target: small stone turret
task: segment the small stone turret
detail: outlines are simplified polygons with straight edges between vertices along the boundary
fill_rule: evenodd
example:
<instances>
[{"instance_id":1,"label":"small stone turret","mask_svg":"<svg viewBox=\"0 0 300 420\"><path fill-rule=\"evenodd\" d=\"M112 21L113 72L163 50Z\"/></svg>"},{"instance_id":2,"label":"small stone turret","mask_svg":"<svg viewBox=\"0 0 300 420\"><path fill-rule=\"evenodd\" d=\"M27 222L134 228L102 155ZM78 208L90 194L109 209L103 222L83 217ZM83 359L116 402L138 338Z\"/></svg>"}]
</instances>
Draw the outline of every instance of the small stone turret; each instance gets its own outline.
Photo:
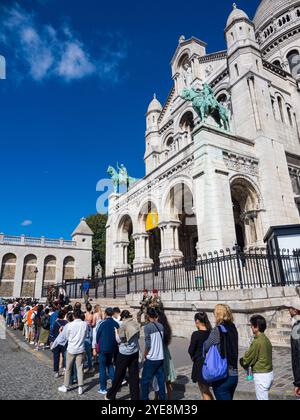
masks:
<instances>
[{"instance_id":1,"label":"small stone turret","mask_svg":"<svg viewBox=\"0 0 300 420\"><path fill-rule=\"evenodd\" d=\"M85 248L92 249L92 239L94 234L93 232L88 225L85 218L82 218L79 224L75 230L72 234L72 237L74 241L76 241L77 246L81 248Z\"/></svg>"},{"instance_id":2,"label":"small stone turret","mask_svg":"<svg viewBox=\"0 0 300 420\"><path fill-rule=\"evenodd\" d=\"M159 130L158 121L163 108L161 104L158 100L155 93L153 98L148 108L146 117L147 119L146 127L147 125L146 136L146 150L145 154L146 174L152 171L156 166L158 161L159 151Z\"/></svg>"}]
</instances>

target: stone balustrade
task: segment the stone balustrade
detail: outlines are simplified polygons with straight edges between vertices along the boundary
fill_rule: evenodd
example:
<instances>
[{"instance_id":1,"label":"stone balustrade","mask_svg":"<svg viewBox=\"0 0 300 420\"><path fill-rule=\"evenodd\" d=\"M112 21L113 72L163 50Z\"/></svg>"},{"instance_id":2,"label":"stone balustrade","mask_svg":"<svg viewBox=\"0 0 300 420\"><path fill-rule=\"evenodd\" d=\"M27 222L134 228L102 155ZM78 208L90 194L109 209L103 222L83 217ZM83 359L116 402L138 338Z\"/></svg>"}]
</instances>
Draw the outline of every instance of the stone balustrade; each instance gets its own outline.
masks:
<instances>
[{"instance_id":1,"label":"stone balustrade","mask_svg":"<svg viewBox=\"0 0 300 420\"><path fill-rule=\"evenodd\" d=\"M69 248L76 247L77 245L76 241L64 240L63 238L59 239L47 239L43 237L39 238L29 237L23 236L25 235L17 236L5 235L1 233L0 236L0 244L5 245L21 245L26 246L31 245L29 246L50 247L58 247Z\"/></svg>"}]
</instances>

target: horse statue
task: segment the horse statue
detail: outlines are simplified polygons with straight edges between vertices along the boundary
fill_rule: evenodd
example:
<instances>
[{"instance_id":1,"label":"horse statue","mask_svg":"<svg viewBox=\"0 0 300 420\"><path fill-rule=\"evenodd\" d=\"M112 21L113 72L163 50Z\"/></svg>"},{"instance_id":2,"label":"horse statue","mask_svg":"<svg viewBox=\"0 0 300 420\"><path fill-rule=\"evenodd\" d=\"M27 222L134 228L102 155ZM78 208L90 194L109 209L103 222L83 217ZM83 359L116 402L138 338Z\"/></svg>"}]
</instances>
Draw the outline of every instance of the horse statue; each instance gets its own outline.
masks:
<instances>
[{"instance_id":1,"label":"horse statue","mask_svg":"<svg viewBox=\"0 0 300 420\"><path fill-rule=\"evenodd\" d=\"M136 179L129 176L126 168L122 163L120 167L117 163L117 168L119 172L113 167L109 165L107 172L111 177L113 184L114 189L114 193L118 193L120 185L126 185L127 189L127 190L137 181Z\"/></svg>"},{"instance_id":2,"label":"horse statue","mask_svg":"<svg viewBox=\"0 0 300 420\"><path fill-rule=\"evenodd\" d=\"M191 101L194 109L200 117L201 122L205 123L208 116L212 116L215 120L220 128L230 131L229 114L227 108L218 102L210 86L206 83L205 83L201 92L193 88L185 88L182 92L181 97L187 101Z\"/></svg>"}]
</instances>

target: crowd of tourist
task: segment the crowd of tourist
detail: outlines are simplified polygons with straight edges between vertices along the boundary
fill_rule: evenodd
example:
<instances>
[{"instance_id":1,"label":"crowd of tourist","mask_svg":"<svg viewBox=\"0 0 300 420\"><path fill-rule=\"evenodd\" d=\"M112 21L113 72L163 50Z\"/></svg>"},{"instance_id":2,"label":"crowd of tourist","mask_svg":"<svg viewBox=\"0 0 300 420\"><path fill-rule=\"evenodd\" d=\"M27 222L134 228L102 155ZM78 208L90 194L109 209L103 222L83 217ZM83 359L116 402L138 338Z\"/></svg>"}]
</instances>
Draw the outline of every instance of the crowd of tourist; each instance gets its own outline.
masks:
<instances>
[{"instance_id":1,"label":"crowd of tourist","mask_svg":"<svg viewBox=\"0 0 300 420\"><path fill-rule=\"evenodd\" d=\"M92 306L90 302L71 305L61 299L44 305L32 300L18 299L0 303L0 312L4 317L8 328L21 329L25 340L38 351L50 348L53 354L53 369L55 378L63 377L63 385L58 387L58 392L67 393L77 384L78 394L82 395L84 391L84 380L86 373L94 374L97 363L99 374L99 393L107 400L115 400L123 385L128 382L131 400L148 400L150 391L154 389L157 400L173 400L173 386L177 377L169 346L172 340L172 331L156 289L151 298L145 289L137 322L129 311L116 308L106 308L103 312L99 305ZM272 344L265 334L268 322L261 316L254 316L249 320L254 339L249 349L239 361L239 335L230 306L224 305L217 305L214 312L215 326L212 326L207 314L203 312L196 313L195 318L196 331L193 333L188 351L193 363L192 380L197 383L203 400L233 400L239 380L239 364L245 370L248 380L254 382L257 400L268 400L270 390L274 381ZM292 359L295 382L295 394L300 398L300 313L297 309L289 308L292 319ZM141 353L141 317L144 313L144 349ZM108 380L112 381L108 388Z\"/></svg>"}]
</instances>

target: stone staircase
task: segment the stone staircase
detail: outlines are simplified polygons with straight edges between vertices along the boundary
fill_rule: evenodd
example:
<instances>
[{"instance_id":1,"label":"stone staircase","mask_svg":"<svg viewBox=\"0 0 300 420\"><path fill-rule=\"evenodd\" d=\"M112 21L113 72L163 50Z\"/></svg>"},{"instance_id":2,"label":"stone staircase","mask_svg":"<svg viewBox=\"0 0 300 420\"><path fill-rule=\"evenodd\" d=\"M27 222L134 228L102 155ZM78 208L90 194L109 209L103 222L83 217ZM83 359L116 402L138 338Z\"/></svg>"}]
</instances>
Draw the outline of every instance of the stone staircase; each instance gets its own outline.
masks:
<instances>
[{"instance_id":1,"label":"stone staircase","mask_svg":"<svg viewBox=\"0 0 300 420\"><path fill-rule=\"evenodd\" d=\"M138 311L137 309L133 309L128 303L127 305L125 298L118 298L114 299L110 298L100 298L96 299L91 299L90 302L93 307L98 303L103 311L107 308L110 307L119 307L121 311L126 310L128 310L133 316L136 320L136 318ZM70 301L72 305L76 303L75 299ZM80 300L76 300L81 303L84 301Z\"/></svg>"},{"instance_id":2,"label":"stone staircase","mask_svg":"<svg viewBox=\"0 0 300 420\"><path fill-rule=\"evenodd\" d=\"M274 315L268 323L268 327L267 334L271 340L273 345L276 347L280 347L289 348L291 344L290 345L291 333L291 319L288 311L279 311L274 313Z\"/></svg>"}]
</instances>

